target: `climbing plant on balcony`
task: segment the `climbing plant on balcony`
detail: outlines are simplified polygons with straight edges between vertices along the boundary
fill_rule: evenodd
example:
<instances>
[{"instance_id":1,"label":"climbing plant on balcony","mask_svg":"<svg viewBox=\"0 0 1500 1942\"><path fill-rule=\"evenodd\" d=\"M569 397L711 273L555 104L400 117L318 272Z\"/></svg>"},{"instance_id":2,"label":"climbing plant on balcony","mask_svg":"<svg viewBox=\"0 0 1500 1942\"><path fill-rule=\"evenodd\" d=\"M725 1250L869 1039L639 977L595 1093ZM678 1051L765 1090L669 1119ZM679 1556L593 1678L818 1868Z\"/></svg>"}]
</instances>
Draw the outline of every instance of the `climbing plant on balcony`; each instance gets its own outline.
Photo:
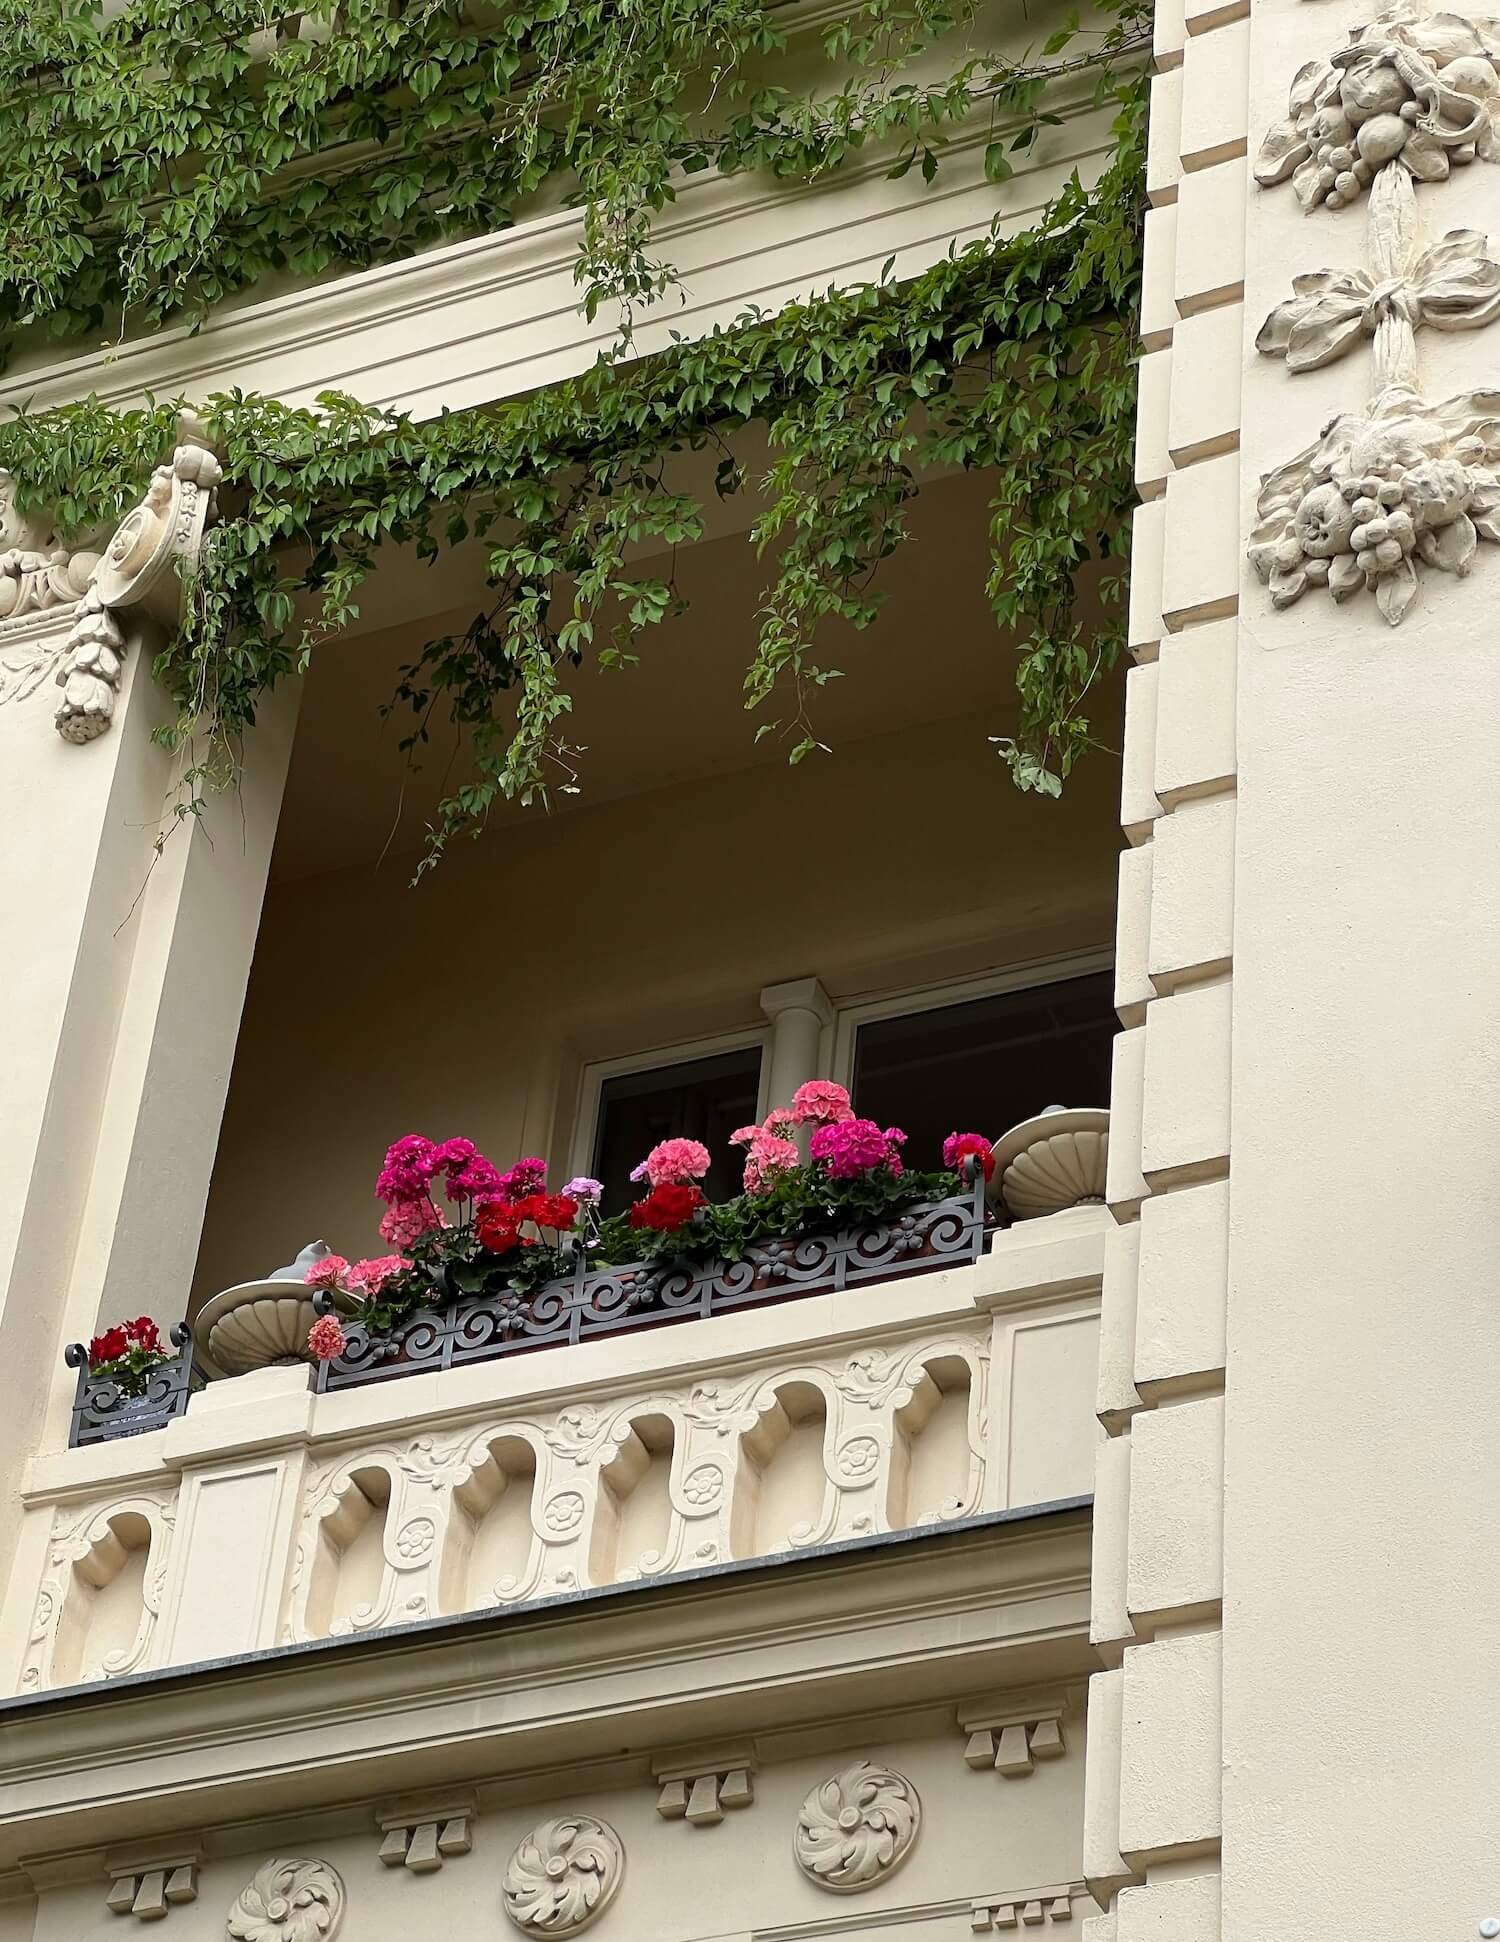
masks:
<instances>
[{"instance_id":1,"label":"climbing plant on balcony","mask_svg":"<svg viewBox=\"0 0 1500 1942\"><path fill-rule=\"evenodd\" d=\"M925 468L959 466L988 479L992 520L988 588L997 623L1015 636L1020 728L1000 747L1019 786L1054 794L1093 736L1086 698L1121 650L1121 549L1128 523L1145 87L1138 65L1140 14L1127 9L1085 57L1116 111L1114 155L1092 187L1074 177L1029 231L985 237L911 280L832 293L639 360L613 360L535 395L421 422L328 393L313 411L235 392L199 404L226 466L221 511L190 584L185 621L156 668L183 708L166 741L187 752L177 816L196 814L206 789L231 779L259 698L358 613L359 591L384 543L411 546L424 558L471 537L486 546L490 601L464 632L428 642L402 674L393 702L414 747L442 715L466 733L473 771L440 805L424 864L505 796L527 803L578 786L578 754L566 734L574 669L634 660L646 631L683 606L672 570L641 571L630 550L650 541L669 559L704 528L682 455L713 452L719 493L763 490L751 538L770 560L745 698L797 762L817 747L816 694L833 673L815 651L820 622L866 627L880 608L876 568L899 547ZM588 206L581 270L588 289L639 301L661 287L644 253L661 182L692 162L814 173L871 132L907 131L906 165L937 166L931 133L987 86L1022 118L1021 144L1048 118L1042 70L964 64L947 99L902 91L890 64L949 19L931 0L873 0L836 29L842 53L877 70L828 105L757 92L712 144L682 108L688 67L718 75L733 100L742 58L775 45L766 17L741 0L677 0L661 15L682 68L659 134L652 189L625 153L627 124L607 110L609 48L628 71L659 28L627 7L559 11L546 0L511 17L534 25L514 74L568 110L569 156L534 141L576 180ZM251 209L281 209L274 169L321 142L308 108L284 116L290 148L242 168L228 151L155 206L122 129L85 157L84 224L62 221L51 257L34 236L0 273L26 282L31 314L78 320L158 286L166 309L224 294L206 268ZM17 476L23 507L49 507L67 529L84 530L114 515L139 491L143 457L171 444L178 404L118 413L92 400L0 426L0 463ZM135 38L66 14L51 56L57 73L106 49L142 108L141 48L171 65L167 19L193 22L219 86L253 97L228 29L249 11L134 0ZM437 2L392 16L369 0L338 19L387 23L413 101L442 96L470 69L435 53L436 79L412 66L407 21L455 33L455 9ZM764 478L747 480L732 441L748 425L763 428L771 453ZM285 48L288 75L322 73L338 35ZM572 78L533 68L537 48L592 24L597 40L553 48ZM26 170L58 163L27 119ZM391 74L356 34L349 72ZM389 145L404 152L429 124L396 117ZM56 109L55 143L72 141L78 105ZM89 223L114 237L104 284ZM167 141L165 106L157 106L143 148ZM13 88L27 58L9 49ZM133 181L139 216L119 203ZM1103 614L1083 616L1085 585Z\"/></svg>"},{"instance_id":2,"label":"climbing plant on balcony","mask_svg":"<svg viewBox=\"0 0 1500 1942\"><path fill-rule=\"evenodd\" d=\"M586 213L577 268L590 314L605 295L633 305L661 294L672 273L652 252L650 226L685 174L765 170L787 181L812 181L874 143L900 137L899 168L937 169L943 130L988 100L1000 126L1019 116L1022 126L991 146L991 172L1008 173L1007 148L1033 136L1057 68L967 50L938 80L910 79L909 66L930 45L951 42L973 24L977 0L856 0L816 34L838 83L806 96L769 79L787 52L796 11L773 0L514 0L483 10L464 0L284 0L130 0L111 8L85 0L0 0L0 109L7 135L0 181L0 338L33 321L64 337L192 315L271 276L355 269L458 236L504 230L542 196L580 203ZM1081 56L1106 67L1124 55L1130 35L1104 33Z\"/></svg>"}]
</instances>

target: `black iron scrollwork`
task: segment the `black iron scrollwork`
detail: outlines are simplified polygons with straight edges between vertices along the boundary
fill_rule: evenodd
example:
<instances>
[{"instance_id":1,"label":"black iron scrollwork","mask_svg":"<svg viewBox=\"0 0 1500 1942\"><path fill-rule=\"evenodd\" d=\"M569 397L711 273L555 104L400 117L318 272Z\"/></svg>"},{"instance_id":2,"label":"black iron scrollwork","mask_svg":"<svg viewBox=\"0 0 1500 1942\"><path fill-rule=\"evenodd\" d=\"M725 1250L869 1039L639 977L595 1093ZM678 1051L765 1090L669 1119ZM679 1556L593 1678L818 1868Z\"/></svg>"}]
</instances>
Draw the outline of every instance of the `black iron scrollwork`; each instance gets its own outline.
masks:
<instances>
[{"instance_id":1,"label":"black iron scrollwork","mask_svg":"<svg viewBox=\"0 0 1500 1942\"><path fill-rule=\"evenodd\" d=\"M168 1338L178 1353L145 1374L142 1393L129 1395L116 1380L91 1374L87 1347L81 1343L68 1344L64 1353L66 1364L78 1371L70 1428L69 1447L79 1447L156 1430L186 1411L192 1391L203 1384L194 1367L191 1329L185 1321L171 1327Z\"/></svg>"},{"instance_id":2,"label":"black iron scrollwork","mask_svg":"<svg viewBox=\"0 0 1500 1942\"><path fill-rule=\"evenodd\" d=\"M983 1175L969 1162L967 1191L913 1206L891 1219L817 1235L787 1237L754 1244L736 1261L635 1264L590 1270L581 1255L572 1274L528 1293L507 1289L415 1311L390 1335L373 1335L357 1321L345 1321L346 1347L339 1356L318 1366L317 1388L326 1392L604 1336L624 1330L669 1324L978 1261L990 1226Z\"/></svg>"}]
</instances>

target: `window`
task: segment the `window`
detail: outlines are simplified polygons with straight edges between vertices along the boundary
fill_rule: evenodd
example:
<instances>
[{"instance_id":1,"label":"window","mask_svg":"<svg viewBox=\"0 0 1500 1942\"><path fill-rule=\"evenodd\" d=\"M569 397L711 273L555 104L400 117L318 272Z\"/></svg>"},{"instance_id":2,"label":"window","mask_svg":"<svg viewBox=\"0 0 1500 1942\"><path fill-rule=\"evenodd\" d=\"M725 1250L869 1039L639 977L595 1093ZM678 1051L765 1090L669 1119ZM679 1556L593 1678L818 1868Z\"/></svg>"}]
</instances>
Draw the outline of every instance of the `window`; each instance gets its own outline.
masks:
<instances>
[{"instance_id":1,"label":"window","mask_svg":"<svg viewBox=\"0 0 1500 1942\"><path fill-rule=\"evenodd\" d=\"M740 1165L736 1150L727 1146L730 1133L757 1117L762 1054L758 1044L699 1058L607 1077L600 1082L592 1170L605 1188L604 1206L618 1212L642 1191L630 1183L629 1174L656 1142L671 1137L697 1138L709 1148L714 1160L704 1185L711 1198L727 1198L740 1190Z\"/></svg>"},{"instance_id":2,"label":"window","mask_svg":"<svg viewBox=\"0 0 1500 1942\"><path fill-rule=\"evenodd\" d=\"M1111 1042L1118 1025L1113 1008L1113 973L1102 972L896 1015L870 1018L855 1028L852 1091L856 1111L885 1125L895 1124L908 1132L908 1162L921 1169L938 1165L942 1139L953 1130L979 1132L991 1138L1051 1105L1102 1106L1109 1102Z\"/></svg>"}]
</instances>

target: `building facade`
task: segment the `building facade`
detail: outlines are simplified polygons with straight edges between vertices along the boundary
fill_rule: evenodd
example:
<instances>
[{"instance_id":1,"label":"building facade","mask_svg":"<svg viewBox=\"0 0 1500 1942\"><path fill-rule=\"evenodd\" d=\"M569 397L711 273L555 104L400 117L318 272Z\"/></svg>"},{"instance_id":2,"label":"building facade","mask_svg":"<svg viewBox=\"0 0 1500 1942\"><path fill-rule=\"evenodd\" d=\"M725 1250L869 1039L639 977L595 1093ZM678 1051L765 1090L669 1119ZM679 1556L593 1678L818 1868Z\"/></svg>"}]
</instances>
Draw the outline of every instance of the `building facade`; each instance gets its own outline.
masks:
<instances>
[{"instance_id":1,"label":"building facade","mask_svg":"<svg viewBox=\"0 0 1500 1942\"><path fill-rule=\"evenodd\" d=\"M385 550L353 617L260 705L234 789L157 840L173 772L153 658L183 624L184 579L233 495L222 446L188 413L121 521L82 545L6 497L0 585L0 892L7 975L1 1213L0 1942L85 1942L163 1918L179 1942L388 1942L418 1934L928 1941L1032 1930L1104 1942L1500 1935L1489 1782L1500 1726L1486 1585L1499 1466L1487 1437L1500 1246L1493 962L1500 933L1489 546L1500 534L1500 391L1488 381L1500 23L1341 0L1159 5L1152 44L1127 671L1096 710L1120 724L1053 800L1012 791L986 737L1016 706L975 559L992 518L983 477L952 465L926 478L855 679L825 691L826 761L753 746L738 710L760 579L736 500L669 554L684 606L639 667L576 693L588 794L551 816L499 804L482 839L408 887L456 749L407 774L379 709L422 639L462 627L485 583L474 547ZM731 1130L784 1110L810 1082L843 1088L927 1170L951 1128L996 1142L919 1205L644 1276L579 1251L546 1283L466 1289L387 1350L328 1271L339 1353L310 1359L319 1259L375 1252L379 1155L412 1128L601 1181L613 1209L653 1141L702 1140L714 1199L736 1191ZM302 406L335 389L422 421L543 391L589 368L618 325L577 308L578 210L538 207L513 227L244 297L102 350L26 344L0 388L12 408L249 390ZM1047 124L998 181L989 104L956 121L934 183L879 144L821 182L695 174L657 224L678 292L636 322L635 358L837 286L914 276L996 221L1008 235L1109 157L1111 110L1065 71ZM168 1347L135 1398L64 1352L127 1316L153 1317ZM1002 16L982 30L1019 51L1049 26Z\"/></svg>"}]
</instances>

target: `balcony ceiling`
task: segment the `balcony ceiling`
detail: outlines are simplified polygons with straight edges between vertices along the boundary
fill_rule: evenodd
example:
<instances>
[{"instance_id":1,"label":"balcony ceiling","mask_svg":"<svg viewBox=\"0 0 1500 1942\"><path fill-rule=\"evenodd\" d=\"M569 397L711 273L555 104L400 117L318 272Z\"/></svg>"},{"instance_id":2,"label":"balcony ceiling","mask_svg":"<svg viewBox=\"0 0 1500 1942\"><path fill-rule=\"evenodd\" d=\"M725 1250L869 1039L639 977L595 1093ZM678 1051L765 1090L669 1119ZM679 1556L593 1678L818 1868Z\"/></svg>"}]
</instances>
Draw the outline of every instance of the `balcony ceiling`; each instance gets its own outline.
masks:
<instances>
[{"instance_id":1,"label":"balcony ceiling","mask_svg":"<svg viewBox=\"0 0 1500 1942\"><path fill-rule=\"evenodd\" d=\"M273 871L280 882L378 862L399 869L419 851L426 822L442 793L466 773L462 742L437 720L432 741L410 768L396 746L407 723L379 718L401 668L429 637L464 626L484 595L476 554L471 550L429 569L399 563L368 586L361 629L318 649L309 675ZM583 747L580 797L554 797L553 815L699 779L785 762L788 744L769 735L756 745L755 726L783 711L774 705L748 716L740 686L754 647L759 597L768 573L739 525L749 509L716 510L719 530L678 557L678 580L690 610L647 633L635 668L609 673L587 664L573 676L572 738ZM863 739L951 718L955 735L976 740L1011 731L1015 717L1012 652L991 618L984 592L988 519L983 481L957 474L926 484L911 514L912 539L881 570L888 601L879 621L863 634L829 624L819 652L824 663L846 671L816 697L815 726L834 751L824 765ZM1109 740L1123 710L1120 694L1105 694L1098 715ZM492 819L498 828L548 812L505 806ZM1014 797L997 758L994 771L998 810ZM403 614L394 626L377 624L389 613Z\"/></svg>"}]
</instances>

